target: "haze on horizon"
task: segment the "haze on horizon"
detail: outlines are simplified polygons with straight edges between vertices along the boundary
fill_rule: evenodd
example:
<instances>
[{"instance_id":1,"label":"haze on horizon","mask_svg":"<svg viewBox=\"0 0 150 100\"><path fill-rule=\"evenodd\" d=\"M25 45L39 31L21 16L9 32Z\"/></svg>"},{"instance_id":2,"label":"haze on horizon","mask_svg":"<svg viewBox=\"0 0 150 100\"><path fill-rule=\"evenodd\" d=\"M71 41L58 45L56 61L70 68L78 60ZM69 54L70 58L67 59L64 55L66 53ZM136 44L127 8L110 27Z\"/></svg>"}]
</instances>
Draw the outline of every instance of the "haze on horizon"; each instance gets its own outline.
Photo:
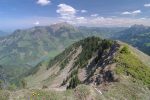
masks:
<instances>
[{"instance_id":1,"label":"haze on horizon","mask_svg":"<svg viewBox=\"0 0 150 100\"><path fill-rule=\"evenodd\" d=\"M84 0L0 0L0 30L13 30L17 29L30 27L37 26L49 25L54 23L63 22L67 22L71 24L77 25L88 26L104 26L129 26L135 24L141 24L145 25L150 26L150 1L148 0L123 0L125 1L119 0L89 0L90 1Z\"/></svg>"}]
</instances>

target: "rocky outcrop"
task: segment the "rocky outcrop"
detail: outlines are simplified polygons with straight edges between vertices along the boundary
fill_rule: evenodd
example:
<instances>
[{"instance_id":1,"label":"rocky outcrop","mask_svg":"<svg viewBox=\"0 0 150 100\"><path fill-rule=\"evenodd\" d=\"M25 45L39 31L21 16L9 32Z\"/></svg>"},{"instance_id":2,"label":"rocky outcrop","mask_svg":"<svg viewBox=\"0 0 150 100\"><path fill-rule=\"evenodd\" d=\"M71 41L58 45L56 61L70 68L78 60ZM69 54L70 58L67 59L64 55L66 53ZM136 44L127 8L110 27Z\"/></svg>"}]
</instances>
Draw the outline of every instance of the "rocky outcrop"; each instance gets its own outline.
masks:
<instances>
[{"instance_id":1,"label":"rocky outcrop","mask_svg":"<svg viewBox=\"0 0 150 100\"><path fill-rule=\"evenodd\" d=\"M117 74L116 76L114 70L116 66L116 65L114 61L114 56L115 58L116 53L120 46L118 46L120 45L116 43L113 45L108 49L104 51L100 54L101 51L98 51L98 55L93 60L87 67L87 71L89 76L85 82L89 84L98 85L103 84L101 83L112 82L117 81Z\"/></svg>"}]
</instances>

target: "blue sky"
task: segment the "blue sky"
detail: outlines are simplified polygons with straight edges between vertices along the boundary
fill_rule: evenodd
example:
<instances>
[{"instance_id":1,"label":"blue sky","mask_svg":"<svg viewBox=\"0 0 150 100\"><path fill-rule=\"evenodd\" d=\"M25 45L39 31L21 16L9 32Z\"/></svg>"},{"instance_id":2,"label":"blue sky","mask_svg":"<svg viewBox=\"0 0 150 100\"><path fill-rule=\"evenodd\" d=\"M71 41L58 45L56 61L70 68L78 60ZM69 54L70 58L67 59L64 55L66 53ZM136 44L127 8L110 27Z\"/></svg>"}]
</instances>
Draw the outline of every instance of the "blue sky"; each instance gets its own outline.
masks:
<instances>
[{"instance_id":1,"label":"blue sky","mask_svg":"<svg viewBox=\"0 0 150 100\"><path fill-rule=\"evenodd\" d=\"M139 24L150 25L150 1L148 0L0 0L0 30L12 30L20 28L24 28L41 25L48 25L59 22L66 22L77 25L94 26L129 26L133 24Z\"/></svg>"}]
</instances>

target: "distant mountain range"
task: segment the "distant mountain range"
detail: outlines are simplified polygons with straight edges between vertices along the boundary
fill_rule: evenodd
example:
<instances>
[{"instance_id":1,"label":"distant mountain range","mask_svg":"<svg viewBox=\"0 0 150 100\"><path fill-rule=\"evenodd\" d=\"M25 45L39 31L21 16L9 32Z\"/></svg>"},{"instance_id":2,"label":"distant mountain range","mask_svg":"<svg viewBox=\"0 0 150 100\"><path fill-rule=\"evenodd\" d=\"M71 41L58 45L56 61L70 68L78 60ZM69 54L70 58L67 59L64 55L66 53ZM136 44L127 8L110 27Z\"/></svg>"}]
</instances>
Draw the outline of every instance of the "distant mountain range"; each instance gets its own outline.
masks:
<instances>
[{"instance_id":1,"label":"distant mountain range","mask_svg":"<svg viewBox=\"0 0 150 100\"><path fill-rule=\"evenodd\" d=\"M47 60L51 59L61 52L67 47L77 41L90 36L97 36L103 38L117 39L128 43L148 54L150 54L150 33L150 28L142 25L136 25L132 26L129 28L120 27L116 28L112 28L84 27L75 27L67 23L57 23L59 24L55 24L48 26L39 26L27 29L21 30L17 30L15 31L10 35L3 37L0 38L0 63L4 68L4 69L8 76L13 78L21 74L27 70L35 66L42 61L47 59Z\"/></svg>"},{"instance_id":2,"label":"distant mountain range","mask_svg":"<svg viewBox=\"0 0 150 100\"><path fill-rule=\"evenodd\" d=\"M116 38L114 39L118 39L132 45L133 46L146 53L150 55L150 27L141 25L134 25L129 28L124 30L117 33L116 33L117 35L112 36Z\"/></svg>"},{"instance_id":3,"label":"distant mountain range","mask_svg":"<svg viewBox=\"0 0 150 100\"><path fill-rule=\"evenodd\" d=\"M83 34L83 35L88 37L89 36L97 36L103 38L111 38L112 37L117 33L123 30L127 29L127 27L85 27L81 26L83 27L78 27L78 28Z\"/></svg>"},{"instance_id":4,"label":"distant mountain range","mask_svg":"<svg viewBox=\"0 0 150 100\"><path fill-rule=\"evenodd\" d=\"M23 72L27 69L33 67L38 63L43 60L49 58L47 57L51 58L55 56L67 47L75 41L80 39L83 37L78 30L74 27L66 23L59 23L61 24L57 24L49 26L44 26L34 27L29 29L23 30L16 30L15 32L8 36L0 38L0 63L5 69L7 73L9 73L10 76L14 76L12 74L18 75ZM13 73L16 72L18 73Z\"/></svg>"}]
</instances>

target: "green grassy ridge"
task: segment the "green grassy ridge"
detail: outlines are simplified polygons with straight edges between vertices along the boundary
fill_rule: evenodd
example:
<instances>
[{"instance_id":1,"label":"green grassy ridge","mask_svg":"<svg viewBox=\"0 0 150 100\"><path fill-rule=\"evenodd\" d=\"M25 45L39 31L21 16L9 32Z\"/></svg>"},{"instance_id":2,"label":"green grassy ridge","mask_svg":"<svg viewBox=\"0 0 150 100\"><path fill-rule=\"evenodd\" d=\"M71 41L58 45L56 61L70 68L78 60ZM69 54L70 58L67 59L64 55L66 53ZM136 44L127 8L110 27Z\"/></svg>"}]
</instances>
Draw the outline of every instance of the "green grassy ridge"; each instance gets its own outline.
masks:
<instances>
[{"instance_id":1,"label":"green grassy ridge","mask_svg":"<svg viewBox=\"0 0 150 100\"><path fill-rule=\"evenodd\" d=\"M145 87L141 84L135 83L131 80L133 79L128 79L121 82L115 83L113 85L109 86L108 91L103 94L106 99L107 100L148 100L150 99L149 94L150 96L150 91ZM98 99L98 98L95 100L101 100L103 99Z\"/></svg>"},{"instance_id":2,"label":"green grassy ridge","mask_svg":"<svg viewBox=\"0 0 150 100\"><path fill-rule=\"evenodd\" d=\"M116 73L121 74L129 75L133 77L135 79L140 81L145 85L147 85L150 89L150 68L142 63L136 56L131 53L133 52L129 50L129 49L128 47L128 52L120 52L124 49L121 50L115 60L116 60L117 64L116 71Z\"/></svg>"}]
</instances>

